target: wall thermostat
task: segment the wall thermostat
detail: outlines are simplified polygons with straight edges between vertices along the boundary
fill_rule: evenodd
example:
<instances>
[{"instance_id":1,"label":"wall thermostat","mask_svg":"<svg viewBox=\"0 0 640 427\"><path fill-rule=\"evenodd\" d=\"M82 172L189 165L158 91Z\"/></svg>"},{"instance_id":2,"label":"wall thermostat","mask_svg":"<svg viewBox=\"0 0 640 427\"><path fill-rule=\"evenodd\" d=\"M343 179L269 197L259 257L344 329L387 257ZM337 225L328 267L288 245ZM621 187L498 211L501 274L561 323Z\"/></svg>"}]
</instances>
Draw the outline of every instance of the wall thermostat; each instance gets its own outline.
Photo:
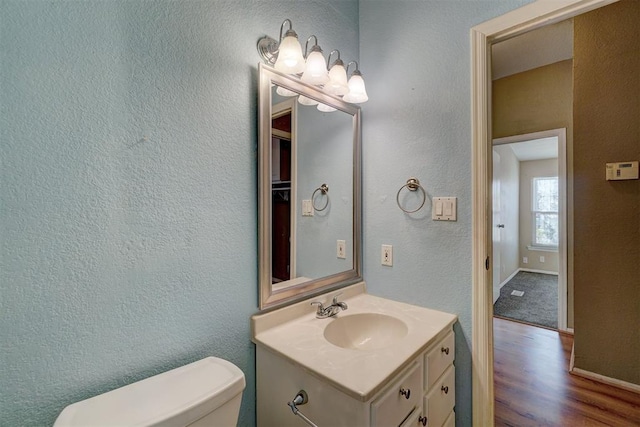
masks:
<instances>
[{"instance_id":1,"label":"wall thermostat","mask_svg":"<svg viewBox=\"0 0 640 427\"><path fill-rule=\"evenodd\" d=\"M607 163L606 166L606 180L630 180L639 178L639 161L631 161L629 162Z\"/></svg>"}]
</instances>

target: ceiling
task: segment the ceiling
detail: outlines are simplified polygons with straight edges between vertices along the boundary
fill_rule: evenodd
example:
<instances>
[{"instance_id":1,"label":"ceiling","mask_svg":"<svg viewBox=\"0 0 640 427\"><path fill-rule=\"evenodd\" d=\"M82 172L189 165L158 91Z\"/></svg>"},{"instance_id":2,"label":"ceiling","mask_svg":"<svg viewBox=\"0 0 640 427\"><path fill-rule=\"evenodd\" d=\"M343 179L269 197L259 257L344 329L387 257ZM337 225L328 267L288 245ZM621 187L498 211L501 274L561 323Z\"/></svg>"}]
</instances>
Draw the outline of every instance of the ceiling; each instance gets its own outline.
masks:
<instances>
[{"instance_id":1,"label":"ceiling","mask_svg":"<svg viewBox=\"0 0 640 427\"><path fill-rule=\"evenodd\" d=\"M568 59L573 58L573 20L572 19L549 25L492 45L492 76L493 80Z\"/></svg>"},{"instance_id":2,"label":"ceiling","mask_svg":"<svg viewBox=\"0 0 640 427\"><path fill-rule=\"evenodd\" d=\"M509 144L510 147L519 161L526 161L547 159L556 158L558 157L558 137L547 137L549 138L544 138L521 142Z\"/></svg>"}]
</instances>

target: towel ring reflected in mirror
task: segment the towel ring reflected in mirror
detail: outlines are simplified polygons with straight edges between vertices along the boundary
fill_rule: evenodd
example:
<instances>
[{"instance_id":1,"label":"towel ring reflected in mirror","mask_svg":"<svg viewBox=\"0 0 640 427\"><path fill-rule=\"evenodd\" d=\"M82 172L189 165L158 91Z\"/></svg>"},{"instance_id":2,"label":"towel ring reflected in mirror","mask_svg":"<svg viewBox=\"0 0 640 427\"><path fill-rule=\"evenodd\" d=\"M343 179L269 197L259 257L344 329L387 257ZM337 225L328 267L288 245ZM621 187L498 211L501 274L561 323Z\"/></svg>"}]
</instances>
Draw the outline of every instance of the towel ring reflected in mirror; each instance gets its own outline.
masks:
<instances>
[{"instance_id":1,"label":"towel ring reflected in mirror","mask_svg":"<svg viewBox=\"0 0 640 427\"><path fill-rule=\"evenodd\" d=\"M398 190L396 198L397 203L400 209L404 212L409 214L414 213L420 210L424 206L427 197L425 189L421 186L418 179L414 177L410 177L404 185ZM400 194L405 187L410 191L414 192L420 189L423 195L421 204L416 209L412 210L408 210L402 207L400 200Z\"/></svg>"},{"instance_id":2,"label":"towel ring reflected in mirror","mask_svg":"<svg viewBox=\"0 0 640 427\"><path fill-rule=\"evenodd\" d=\"M324 183L314 191L311 198L314 210L319 212L325 210L327 207L329 203L329 197L328 195L329 187ZM326 196L324 205L320 208L316 206L316 194L320 191L321 195L325 195Z\"/></svg>"}]
</instances>

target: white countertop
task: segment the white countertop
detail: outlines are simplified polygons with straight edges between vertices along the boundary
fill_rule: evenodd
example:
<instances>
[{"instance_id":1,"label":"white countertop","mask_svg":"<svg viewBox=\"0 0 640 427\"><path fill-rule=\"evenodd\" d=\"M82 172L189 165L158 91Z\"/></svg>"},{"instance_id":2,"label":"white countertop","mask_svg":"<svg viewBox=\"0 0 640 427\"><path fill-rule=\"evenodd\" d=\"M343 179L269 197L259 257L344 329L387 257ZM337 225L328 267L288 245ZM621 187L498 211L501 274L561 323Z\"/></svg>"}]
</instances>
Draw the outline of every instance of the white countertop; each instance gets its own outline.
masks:
<instances>
[{"instance_id":1,"label":"white countertop","mask_svg":"<svg viewBox=\"0 0 640 427\"><path fill-rule=\"evenodd\" d=\"M456 315L377 297L366 293L364 281L357 284L313 298L274 311L251 316L252 342L284 357L293 363L355 398L361 401L368 401L385 385L386 381L398 373L441 335L447 332L457 319ZM374 350L359 350L342 348L329 343L324 337L324 328L336 318L358 313L374 313L387 314L403 321L408 327L407 335L390 347ZM342 296L338 300L348 303L348 310L338 313L334 318L320 319L315 318L315 307L310 305L310 301L330 302L332 297L341 292Z\"/></svg>"}]
</instances>

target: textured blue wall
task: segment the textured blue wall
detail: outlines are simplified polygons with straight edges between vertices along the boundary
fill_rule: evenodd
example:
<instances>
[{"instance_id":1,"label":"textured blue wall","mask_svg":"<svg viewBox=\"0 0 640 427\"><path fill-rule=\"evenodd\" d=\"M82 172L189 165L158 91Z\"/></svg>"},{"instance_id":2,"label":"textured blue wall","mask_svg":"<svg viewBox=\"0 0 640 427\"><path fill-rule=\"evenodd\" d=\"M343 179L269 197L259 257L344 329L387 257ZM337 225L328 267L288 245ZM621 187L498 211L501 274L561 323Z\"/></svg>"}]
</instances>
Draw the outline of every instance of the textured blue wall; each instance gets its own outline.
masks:
<instances>
[{"instance_id":1,"label":"textured blue wall","mask_svg":"<svg viewBox=\"0 0 640 427\"><path fill-rule=\"evenodd\" d=\"M266 33L276 38L283 18L291 18L302 40L314 32L326 51L339 47L344 58L358 58L358 1L82 1L0 1L0 159L2 163L0 263L0 426L42 426L51 424L65 405L213 354L238 364L247 377L240 425L255 425L254 352L250 341L249 318L257 309L257 106L257 39Z\"/></svg>"},{"instance_id":2,"label":"textured blue wall","mask_svg":"<svg viewBox=\"0 0 640 427\"><path fill-rule=\"evenodd\" d=\"M460 323L456 326L456 412L458 425L471 426L471 342L472 320L471 253L472 232L471 217L470 28L527 3L523 0L477 1L465 0L433 1L402 1L360 0L360 68L366 81L370 100L363 108L364 224L364 271L370 293L458 314ZM396 193L411 175L418 178L430 196L456 196L458 200L458 221L453 223L431 221L431 200L416 214L404 214L396 204ZM394 267L380 266L381 244L393 244ZM415 197L406 197L406 207L417 207Z\"/></svg>"}]
</instances>

